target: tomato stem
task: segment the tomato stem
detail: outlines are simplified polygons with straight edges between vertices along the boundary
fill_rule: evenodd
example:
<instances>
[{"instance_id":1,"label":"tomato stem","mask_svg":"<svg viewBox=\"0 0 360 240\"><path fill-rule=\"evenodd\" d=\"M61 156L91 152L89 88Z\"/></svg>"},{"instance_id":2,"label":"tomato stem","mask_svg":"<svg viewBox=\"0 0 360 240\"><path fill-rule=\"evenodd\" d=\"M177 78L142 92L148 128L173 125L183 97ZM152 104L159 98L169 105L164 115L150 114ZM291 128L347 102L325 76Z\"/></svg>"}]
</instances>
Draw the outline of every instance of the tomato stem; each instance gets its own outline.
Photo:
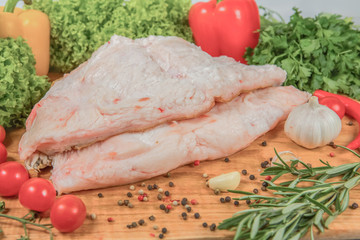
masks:
<instances>
[{"instance_id":1,"label":"tomato stem","mask_svg":"<svg viewBox=\"0 0 360 240\"><path fill-rule=\"evenodd\" d=\"M26 225L28 224L31 225L44 229L49 232L50 240L53 240L53 236L52 229L51 231L52 224L51 227L48 227L48 225L39 224L34 222L29 221L25 219L9 215L0 213L0 217L8 218L19 222L22 223L22 224L24 228L25 236L27 236L27 229Z\"/></svg>"}]
</instances>

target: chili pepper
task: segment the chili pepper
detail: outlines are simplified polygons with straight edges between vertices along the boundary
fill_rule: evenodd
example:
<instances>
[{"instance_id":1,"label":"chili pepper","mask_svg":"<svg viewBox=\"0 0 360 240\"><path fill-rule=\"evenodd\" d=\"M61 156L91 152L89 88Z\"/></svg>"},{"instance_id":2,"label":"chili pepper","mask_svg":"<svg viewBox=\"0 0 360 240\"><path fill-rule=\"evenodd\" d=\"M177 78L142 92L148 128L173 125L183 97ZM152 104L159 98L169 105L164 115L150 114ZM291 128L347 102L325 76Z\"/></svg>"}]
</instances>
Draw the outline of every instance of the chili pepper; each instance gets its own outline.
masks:
<instances>
[{"instance_id":1,"label":"chili pepper","mask_svg":"<svg viewBox=\"0 0 360 240\"><path fill-rule=\"evenodd\" d=\"M36 10L23 10L19 8L14 8L19 0L8 0L4 7L0 7L0 38L5 38L9 37L14 38L20 37L24 38L32 50L37 64L35 66L37 75L47 75L49 70L50 56L50 22L48 16L43 12ZM31 4L31 0L24 1L25 4Z\"/></svg>"},{"instance_id":2,"label":"chili pepper","mask_svg":"<svg viewBox=\"0 0 360 240\"><path fill-rule=\"evenodd\" d=\"M360 103L359 103L352 99L347 97L331 93L321 90L316 90L313 95L319 97L317 98L321 98L331 96L336 98L340 100L345 106L345 114L353 118L360 124ZM347 148L354 150L360 147L360 129L359 132L356 138L351 142L347 145Z\"/></svg>"},{"instance_id":3,"label":"chili pepper","mask_svg":"<svg viewBox=\"0 0 360 240\"><path fill-rule=\"evenodd\" d=\"M224 55L231 57L240 62L247 63L243 57L247 47L253 48L257 45L259 38L260 21L259 12L256 2L253 0L224 0L218 3L216 0L212 0L208 2L200 2L191 6L189 13L189 24L194 36L195 42L203 50L214 57Z\"/></svg>"}]
</instances>

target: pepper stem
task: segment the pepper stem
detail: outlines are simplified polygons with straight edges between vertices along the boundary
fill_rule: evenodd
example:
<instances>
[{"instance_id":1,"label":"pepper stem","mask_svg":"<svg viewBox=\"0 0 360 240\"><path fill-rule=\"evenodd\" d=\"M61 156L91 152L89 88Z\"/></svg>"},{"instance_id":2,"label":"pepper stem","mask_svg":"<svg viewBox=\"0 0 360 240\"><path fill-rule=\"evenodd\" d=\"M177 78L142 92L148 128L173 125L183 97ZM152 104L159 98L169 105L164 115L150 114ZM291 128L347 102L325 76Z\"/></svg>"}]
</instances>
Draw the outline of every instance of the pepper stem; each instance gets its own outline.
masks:
<instances>
[{"instance_id":1,"label":"pepper stem","mask_svg":"<svg viewBox=\"0 0 360 240\"><path fill-rule=\"evenodd\" d=\"M4 12L6 12L13 13L17 3L18 3L19 0L8 0L5 5L3 11ZM24 3L27 5L31 5L32 3L32 1L30 0L24 0Z\"/></svg>"}]
</instances>

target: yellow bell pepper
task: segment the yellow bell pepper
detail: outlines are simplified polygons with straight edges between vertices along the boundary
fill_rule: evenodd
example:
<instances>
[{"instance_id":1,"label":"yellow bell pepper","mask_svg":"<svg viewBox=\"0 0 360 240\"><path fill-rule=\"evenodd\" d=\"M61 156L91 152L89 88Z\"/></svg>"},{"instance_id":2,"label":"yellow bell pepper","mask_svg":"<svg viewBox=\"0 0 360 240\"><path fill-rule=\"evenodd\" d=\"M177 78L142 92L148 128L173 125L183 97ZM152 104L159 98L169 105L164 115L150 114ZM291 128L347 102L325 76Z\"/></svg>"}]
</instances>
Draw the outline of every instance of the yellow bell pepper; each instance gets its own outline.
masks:
<instances>
[{"instance_id":1,"label":"yellow bell pepper","mask_svg":"<svg viewBox=\"0 0 360 240\"><path fill-rule=\"evenodd\" d=\"M0 38L5 38L9 37L14 38L21 37L25 39L32 50L37 64L35 66L37 75L47 75L49 70L50 56L50 22L48 16L43 12L36 10L23 10L19 8L14 8L19 0L8 0L4 7L0 7ZM28 5L30 1L23 1Z\"/></svg>"}]
</instances>

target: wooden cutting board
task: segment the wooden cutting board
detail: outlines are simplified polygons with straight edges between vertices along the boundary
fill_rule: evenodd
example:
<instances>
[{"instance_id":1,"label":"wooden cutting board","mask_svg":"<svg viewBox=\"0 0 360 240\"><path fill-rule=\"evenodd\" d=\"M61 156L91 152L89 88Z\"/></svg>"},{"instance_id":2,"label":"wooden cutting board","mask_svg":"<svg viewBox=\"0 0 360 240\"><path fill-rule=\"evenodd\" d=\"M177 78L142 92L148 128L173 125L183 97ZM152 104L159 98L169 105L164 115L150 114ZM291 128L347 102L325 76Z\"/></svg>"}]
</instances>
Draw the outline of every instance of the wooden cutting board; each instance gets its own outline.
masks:
<instances>
[{"instance_id":1,"label":"wooden cutting board","mask_svg":"<svg viewBox=\"0 0 360 240\"><path fill-rule=\"evenodd\" d=\"M357 157L343 149L326 146L313 150L308 150L296 145L287 138L283 131L284 123L281 123L274 129L258 139L245 149L229 156L230 161L226 162L222 159L201 162L200 166L187 165L171 171L171 177L159 176L145 181L146 185L155 183L160 187L170 192L170 197L162 201L157 200L157 190L148 190L139 183L133 183L137 190L131 191L128 185L96 190L90 190L73 193L83 200L87 208L88 213L95 213L97 217L95 220L86 219L84 225L72 233L63 234L54 229L55 240L66 239L84 239L89 240L102 239L157 239L161 228L166 227L168 231L163 239L232 239L234 233L222 230L211 231L201 226L203 222L219 224L222 220L230 217L236 212L248 208L245 202L241 202L239 207L234 206L233 201L229 203L220 203L219 198L227 196L236 197L241 195L226 193L215 195L212 190L206 187L206 178L202 177L205 172L210 178L223 173L246 169L249 173L242 177L238 190L251 191L256 187L262 195L260 180L265 178L260 176L261 170L260 163L274 156L274 147L278 152L291 151L302 160L315 166L319 165L319 158L333 165L359 161ZM360 239L360 230L357 225L360 220L360 208L353 210L349 208L330 225L330 229L324 233L316 235L316 239ZM12 220L0 218L0 227L4 233L0 235L0 239L13 240L25 234L21 224ZM185 211L184 206L175 206L168 214L158 208L161 203L169 204L171 200L180 200L184 197L197 200L198 205L191 205L192 209L187 220L182 220L181 213ZM340 135L334 142L340 145L347 145L359 133L359 126L356 122L351 126L346 123L352 120L345 116L342 122L343 127ZM19 129L8 132L5 142L9 155L9 160L20 161L17 151L19 141L25 129ZM7 214L21 217L28 212L20 205L17 198L0 198L0 199L6 202L6 207L10 210ZM37 228L29 227L29 236L31 240L40 239L49 239L47 233ZM360 187L351 190L350 199L350 205L354 202L360 203ZM137 198L139 189L143 189L149 196L149 202L139 202ZM145 225L130 229L125 226L141 219L145 219ZM118 206L117 201L128 199L135 207ZM40 176L46 178L50 177L50 169L48 169ZM200 219L195 219L193 214L197 212L201 215ZM50 223L49 218L44 218L41 223ZM250 173L256 176L255 180L249 180ZM155 221L150 221L148 216L155 215ZM133 198L126 197L127 192L132 192ZM174 183L174 188L167 185L170 181ZM113 222L106 221L109 217L114 218ZM98 198L98 193L103 193L103 198ZM154 225L158 226L160 230L153 230ZM267 146L262 146L262 141L266 141ZM330 152L335 154L334 158L329 156ZM53 75L53 80L60 75Z\"/></svg>"}]
</instances>

